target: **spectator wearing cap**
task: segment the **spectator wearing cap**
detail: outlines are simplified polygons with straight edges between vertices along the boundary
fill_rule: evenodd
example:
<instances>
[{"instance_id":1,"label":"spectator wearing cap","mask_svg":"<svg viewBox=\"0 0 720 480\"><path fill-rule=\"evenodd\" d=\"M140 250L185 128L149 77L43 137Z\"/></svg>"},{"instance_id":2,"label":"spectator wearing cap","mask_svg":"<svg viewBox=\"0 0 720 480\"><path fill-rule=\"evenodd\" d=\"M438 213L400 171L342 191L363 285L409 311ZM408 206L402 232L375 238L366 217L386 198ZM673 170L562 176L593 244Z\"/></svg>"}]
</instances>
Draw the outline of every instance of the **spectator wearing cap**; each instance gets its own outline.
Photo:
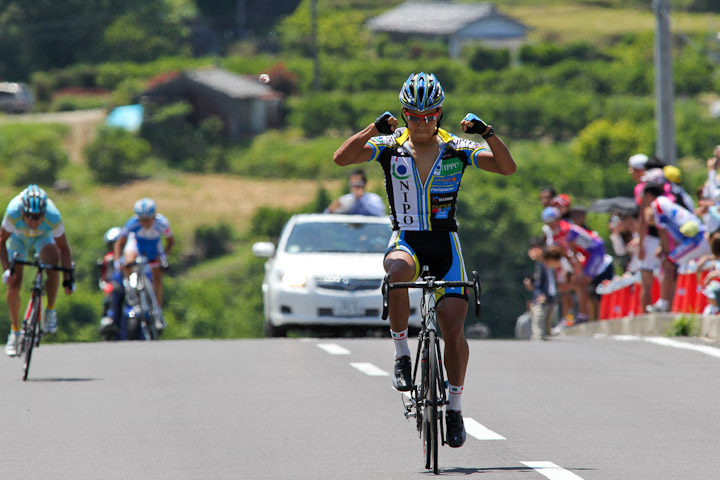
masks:
<instances>
[{"instance_id":1,"label":"spectator wearing cap","mask_svg":"<svg viewBox=\"0 0 720 480\"><path fill-rule=\"evenodd\" d=\"M613 258L606 253L603 239L597 233L575 224L570 224L564 230L561 225L562 220L557 219L548 212L544 217L544 221L555 231L562 232L565 238L555 243L565 248L565 255L574 268L573 285L578 298L578 314L575 321L579 323L589 320L592 316L591 305L595 299L591 297L591 291L594 293L597 286L600 282L611 279L613 275ZM553 259L548 265L555 268L561 265Z\"/></svg>"},{"instance_id":2,"label":"spectator wearing cap","mask_svg":"<svg viewBox=\"0 0 720 480\"><path fill-rule=\"evenodd\" d=\"M675 197L675 202L684 208L690 211L694 211L695 207L692 197L681 185L683 181L682 172L679 168L673 165L667 165L662 168L664 178L665 178L670 189L670 193Z\"/></svg>"},{"instance_id":3,"label":"spectator wearing cap","mask_svg":"<svg viewBox=\"0 0 720 480\"><path fill-rule=\"evenodd\" d=\"M643 192L643 205L647 205L644 214L648 223L654 223L658 230L660 237L660 244L663 272L664 273L661 285L661 298L655 303L647 307L645 311L654 312L666 312L670 310L675 288L675 281L678 267L685 267L691 261L710 253L709 243L705 239L706 227L698 217L663 195L663 185L648 182L645 186ZM674 247L670 241L674 240Z\"/></svg>"},{"instance_id":4,"label":"spectator wearing cap","mask_svg":"<svg viewBox=\"0 0 720 480\"><path fill-rule=\"evenodd\" d=\"M542 188L539 193L539 199L544 209L545 208L550 207L557 194L554 188L548 185ZM552 243L552 233L547 225L543 225L543 233L549 245Z\"/></svg>"},{"instance_id":5,"label":"spectator wearing cap","mask_svg":"<svg viewBox=\"0 0 720 480\"><path fill-rule=\"evenodd\" d=\"M646 167L650 159L646 154L638 153L628 158L629 173L636 184L634 188L634 197L639 208L637 225L638 237L637 241L638 249L638 259L640 263L641 281L641 303L643 311L652 303L652 289L656 271L659 271L661 263L657 253L660 243L657 228L646 224L645 217L643 213L642 194L645 183L642 179L647 171Z\"/></svg>"},{"instance_id":6,"label":"spectator wearing cap","mask_svg":"<svg viewBox=\"0 0 720 480\"><path fill-rule=\"evenodd\" d=\"M555 207L559 210L561 215L561 219L569 222L571 221L570 214L571 204L572 206L571 197L567 194L559 194L551 201L551 206Z\"/></svg>"},{"instance_id":7,"label":"spectator wearing cap","mask_svg":"<svg viewBox=\"0 0 720 480\"><path fill-rule=\"evenodd\" d=\"M573 270L572 266L564 254L561 259L559 267L554 266L556 284L561 320L559 324L561 328L574 322L574 318L573 311L575 306L574 289L571 282L572 278ZM567 245L565 238L570 228L570 223L560 219L561 215L558 209L554 207L546 207L541 214L541 218L543 222L543 231L546 236L546 248L555 245L562 247L563 251L567 249Z\"/></svg>"},{"instance_id":8,"label":"spectator wearing cap","mask_svg":"<svg viewBox=\"0 0 720 480\"><path fill-rule=\"evenodd\" d=\"M550 333L551 329L551 318L556 292L555 273L553 269L546 266L543 260L543 251L545 242L543 238L536 238L531 241L528 250L528 257L535 262L534 272L532 277L526 277L523 282L525 286L532 294L530 302L531 324L531 335L530 340L545 340Z\"/></svg>"}]
</instances>

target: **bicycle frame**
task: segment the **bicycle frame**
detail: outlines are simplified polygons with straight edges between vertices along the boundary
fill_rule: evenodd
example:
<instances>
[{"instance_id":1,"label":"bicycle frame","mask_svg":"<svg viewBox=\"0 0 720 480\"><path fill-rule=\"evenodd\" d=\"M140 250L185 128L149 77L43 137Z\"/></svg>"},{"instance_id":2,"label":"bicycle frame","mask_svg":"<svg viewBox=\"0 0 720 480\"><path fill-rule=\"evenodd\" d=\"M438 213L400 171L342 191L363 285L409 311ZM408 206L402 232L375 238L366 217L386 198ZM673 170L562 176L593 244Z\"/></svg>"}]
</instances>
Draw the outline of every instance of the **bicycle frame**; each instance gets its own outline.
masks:
<instances>
[{"instance_id":1,"label":"bicycle frame","mask_svg":"<svg viewBox=\"0 0 720 480\"><path fill-rule=\"evenodd\" d=\"M414 282L390 282L388 273L382 284L383 304L382 318L386 320L389 312L389 290L396 288L420 288L424 291L421 300L421 314L422 318L421 329L418 335L418 346L412 378L412 386L407 398L403 395L404 416L408 418L415 417L418 431L423 442L425 458L425 468L430 469L432 464L433 472L438 474L438 444L446 445L444 422L438 420L448 402L440 341L439 337L435 294L439 289L453 287L473 288L475 295L475 312L478 317L481 312L480 296L481 290L478 272L473 272L473 282L435 280L435 277L429 276L427 267L423 267L421 278Z\"/></svg>"},{"instance_id":2,"label":"bicycle frame","mask_svg":"<svg viewBox=\"0 0 720 480\"><path fill-rule=\"evenodd\" d=\"M43 303L42 299L44 290L43 277L43 272L47 270L55 270L70 273L72 282L72 277L74 274L74 267L68 268L55 265L44 264L39 261L39 255L35 254L31 262L20 259L16 256L12 259L9 270L13 273L16 265L28 265L36 268L36 272L32 283L31 292L31 296L22 322L21 337L18 347L18 358L24 355L23 370L23 381L27 380L33 347L39 347L41 338L43 333L42 327Z\"/></svg>"},{"instance_id":3,"label":"bicycle frame","mask_svg":"<svg viewBox=\"0 0 720 480\"><path fill-rule=\"evenodd\" d=\"M159 265L159 262L148 262L146 258L142 256L138 256L135 261L127 265L130 271L127 277L126 300L134 295L136 304L132 305L134 314L138 319L140 328L145 340L156 340L159 336L155 323L156 319L161 318L162 312L157 300L152 283L149 278L151 266Z\"/></svg>"}]
</instances>

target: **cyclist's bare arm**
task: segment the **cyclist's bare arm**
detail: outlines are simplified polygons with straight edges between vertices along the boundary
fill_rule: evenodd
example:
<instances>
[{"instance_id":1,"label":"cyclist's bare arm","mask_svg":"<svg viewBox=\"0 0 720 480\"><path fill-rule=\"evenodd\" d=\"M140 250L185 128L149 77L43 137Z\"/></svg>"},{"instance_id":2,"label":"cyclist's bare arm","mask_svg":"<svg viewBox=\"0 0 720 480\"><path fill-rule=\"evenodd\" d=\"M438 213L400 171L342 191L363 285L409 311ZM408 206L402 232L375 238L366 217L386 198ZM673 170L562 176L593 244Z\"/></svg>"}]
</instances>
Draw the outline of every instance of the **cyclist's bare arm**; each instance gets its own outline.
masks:
<instances>
[{"instance_id":1,"label":"cyclist's bare arm","mask_svg":"<svg viewBox=\"0 0 720 480\"><path fill-rule=\"evenodd\" d=\"M3 228L0 228L0 262L2 265L3 272L9 268L9 256L6 245L7 240L10 238L11 234L12 233Z\"/></svg>"},{"instance_id":2,"label":"cyclist's bare arm","mask_svg":"<svg viewBox=\"0 0 720 480\"><path fill-rule=\"evenodd\" d=\"M164 252L166 256L169 255L175 243L174 236L171 235L171 236L165 238L166 243L165 244Z\"/></svg>"},{"instance_id":3,"label":"cyclist's bare arm","mask_svg":"<svg viewBox=\"0 0 720 480\"><path fill-rule=\"evenodd\" d=\"M366 145L369 139L380 134L374 123L370 125L349 138L338 148L334 154L334 162L341 166L345 166L353 164L361 164L370 160L372 155L372 148Z\"/></svg>"},{"instance_id":4,"label":"cyclist's bare arm","mask_svg":"<svg viewBox=\"0 0 720 480\"><path fill-rule=\"evenodd\" d=\"M60 253L60 262L63 267L68 269L72 268L72 260L71 251L65 235L64 233L59 236L54 238L55 242L59 249ZM68 272L63 272L63 281L72 281L72 275ZM65 286L66 294L72 294L72 286Z\"/></svg>"},{"instance_id":5,"label":"cyclist's bare arm","mask_svg":"<svg viewBox=\"0 0 720 480\"><path fill-rule=\"evenodd\" d=\"M119 261L121 257L123 249L127 241L127 237L121 235L115 243L114 248L114 260Z\"/></svg>"},{"instance_id":6,"label":"cyclist's bare arm","mask_svg":"<svg viewBox=\"0 0 720 480\"><path fill-rule=\"evenodd\" d=\"M502 174L507 176L515 173L517 166L509 150L503 141L495 134L486 139L486 141L492 152L483 151L477 153L477 163L480 168L489 172Z\"/></svg>"}]
</instances>

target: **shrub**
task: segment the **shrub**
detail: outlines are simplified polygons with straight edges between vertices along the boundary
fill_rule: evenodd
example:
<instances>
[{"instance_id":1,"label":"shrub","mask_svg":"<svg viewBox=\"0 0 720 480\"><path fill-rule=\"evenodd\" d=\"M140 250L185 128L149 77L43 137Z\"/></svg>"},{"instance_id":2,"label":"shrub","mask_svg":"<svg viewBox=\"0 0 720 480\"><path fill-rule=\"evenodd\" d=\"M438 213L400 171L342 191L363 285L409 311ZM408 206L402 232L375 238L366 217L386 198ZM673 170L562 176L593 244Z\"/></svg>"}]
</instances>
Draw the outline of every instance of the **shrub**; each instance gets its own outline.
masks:
<instances>
[{"instance_id":1,"label":"shrub","mask_svg":"<svg viewBox=\"0 0 720 480\"><path fill-rule=\"evenodd\" d=\"M57 179L58 172L68 163L68 156L62 147L60 131L49 128L22 128L17 131L22 133L13 137L6 138L0 156L0 163L3 167L11 183L16 186L21 186L33 183L48 185L52 185Z\"/></svg>"},{"instance_id":2,"label":"shrub","mask_svg":"<svg viewBox=\"0 0 720 480\"><path fill-rule=\"evenodd\" d=\"M472 69L477 71L488 70L500 70L509 66L511 58L509 49L505 48L500 49L496 48L491 48L481 46L473 48L469 56L468 63Z\"/></svg>"},{"instance_id":3,"label":"shrub","mask_svg":"<svg viewBox=\"0 0 720 480\"><path fill-rule=\"evenodd\" d=\"M88 167L97 180L104 183L120 183L136 176L139 168L151 153L150 143L133 133L120 128L103 126L99 129L96 137L86 149L85 153Z\"/></svg>"}]
</instances>

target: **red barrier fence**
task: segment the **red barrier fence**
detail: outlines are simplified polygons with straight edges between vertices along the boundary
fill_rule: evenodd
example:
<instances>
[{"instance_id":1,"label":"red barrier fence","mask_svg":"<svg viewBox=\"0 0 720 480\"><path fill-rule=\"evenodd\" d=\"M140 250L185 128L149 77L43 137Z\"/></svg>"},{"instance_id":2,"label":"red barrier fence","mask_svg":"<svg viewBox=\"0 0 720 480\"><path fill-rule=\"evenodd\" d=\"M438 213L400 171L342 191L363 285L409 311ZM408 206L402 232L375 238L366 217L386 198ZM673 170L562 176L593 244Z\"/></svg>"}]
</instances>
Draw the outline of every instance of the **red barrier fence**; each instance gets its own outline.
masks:
<instances>
[{"instance_id":1,"label":"red barrier fence","mask_svg":"<svg viewBox=\"0 0 720 480\"><path fill-rule=\"evenodd\" d=\"M642 289L640 273L616 276L611 280L607 280L598 286L596 292L601 295L598 319L602 320L620 318L642 314L641 293ZM678 273L675 293L672 304L671 311L677 313L701 314L708 303L707 297L702 293L702 285L709 271L696 272L696 265L691 263L690 267ZM655 276L651 292L651 303L656 302L660 295L660 282Z\"/></svg>"}]
</instances>

